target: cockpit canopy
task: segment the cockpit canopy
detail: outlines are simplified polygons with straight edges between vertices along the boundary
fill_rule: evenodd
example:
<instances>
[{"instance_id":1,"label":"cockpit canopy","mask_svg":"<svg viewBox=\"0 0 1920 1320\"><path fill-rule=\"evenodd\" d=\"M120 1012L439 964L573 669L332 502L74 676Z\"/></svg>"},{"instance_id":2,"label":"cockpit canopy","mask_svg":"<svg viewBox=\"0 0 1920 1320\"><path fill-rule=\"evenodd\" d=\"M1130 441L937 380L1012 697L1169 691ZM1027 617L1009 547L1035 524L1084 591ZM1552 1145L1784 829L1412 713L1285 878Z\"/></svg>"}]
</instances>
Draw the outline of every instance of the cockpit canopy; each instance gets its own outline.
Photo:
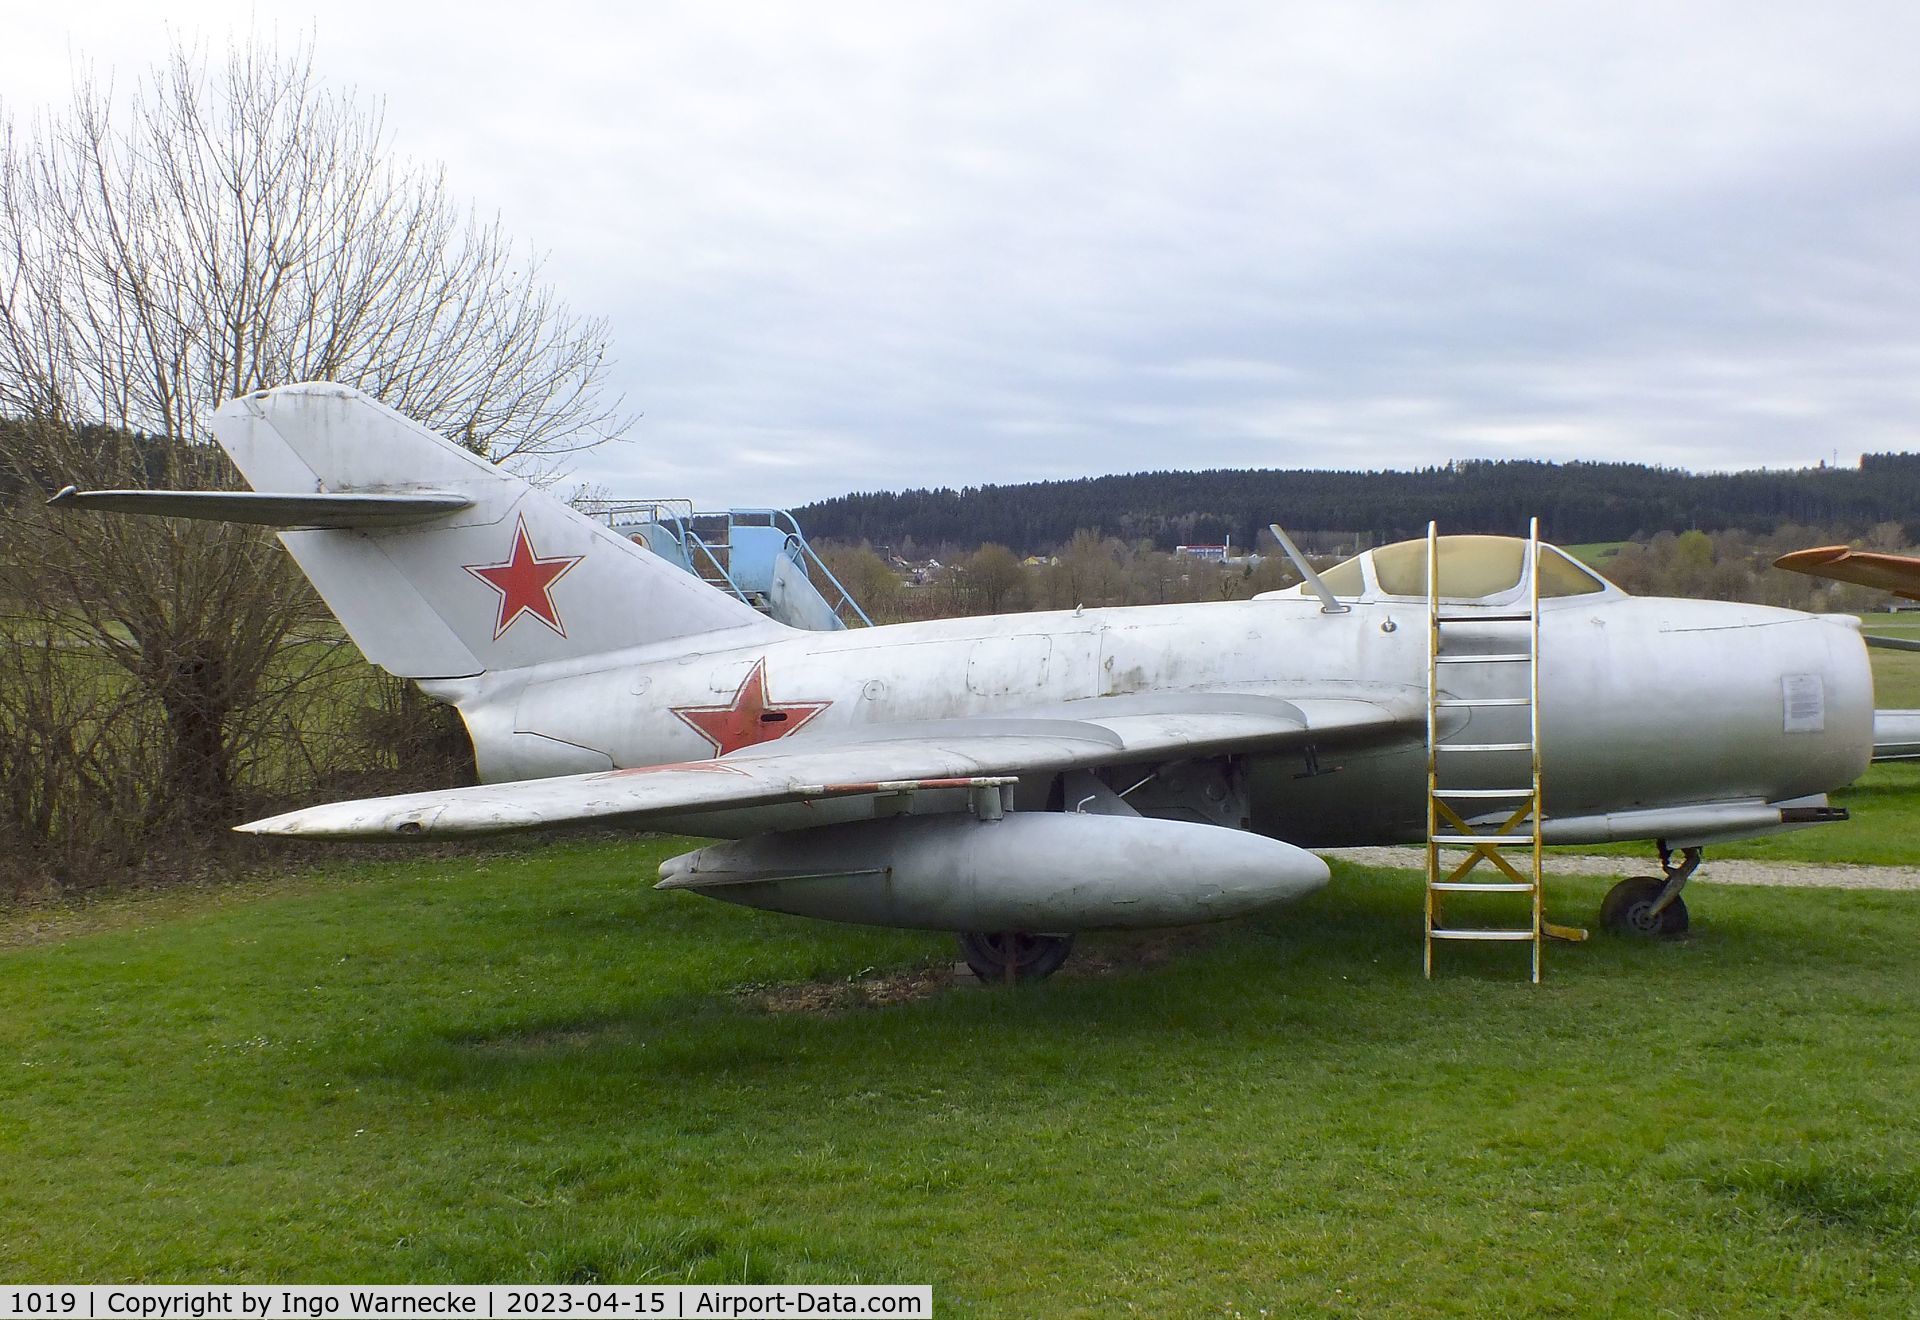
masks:
<instances>
[{"instance_id":1,"label":"cockpit canopy","mask_svg":"<svg viewBox=\"0 0 1920 1320\"><path fill-rule=\"evenodd\" d=\"M1527 542L1524 538L1484 535L1454 535L1437 537L1439 593L1444 600L1499 603L1518 599L1526 585ZM1424 537L1365 551L1319 574L1336 597L1355 599L1386 597L1426 599L1429 584L1428 541ZM1540 557L1540 594L1543 599L1619 591L1558 548L1542 543ZM1304 584L1272 594L1312 595L1311 589Z\"/></svg>"}]
</instances>

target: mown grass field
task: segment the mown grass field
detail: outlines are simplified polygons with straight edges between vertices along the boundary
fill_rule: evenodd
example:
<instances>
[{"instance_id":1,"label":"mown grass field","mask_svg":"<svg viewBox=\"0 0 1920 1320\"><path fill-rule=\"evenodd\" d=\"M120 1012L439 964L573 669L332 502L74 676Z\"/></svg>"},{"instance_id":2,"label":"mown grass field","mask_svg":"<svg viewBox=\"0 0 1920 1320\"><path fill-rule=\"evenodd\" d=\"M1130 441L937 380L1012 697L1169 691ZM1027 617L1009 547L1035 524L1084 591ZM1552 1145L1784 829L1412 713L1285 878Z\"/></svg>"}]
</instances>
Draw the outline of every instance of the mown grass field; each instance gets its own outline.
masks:
<instances>
[{"instance_id":1,"label":"mown grass field","mask_svg":"<svg viewBox=\"0 0 1920 1320\"><path fill-rule=\"evenodd\" d=\"M380 865L339 859L278 881L0 913L0 1276L20 1280L930 1280L941 1314L1920 1314L1920 894L1710 888L1691 892L1694 938L1669 947L1605 939L1550 950L1547 984L1527 986L1517 950L1449 950L1439 982L1420 980L1417 876L1339 866L1334 888L1296 909L1166 940L1083 939L1077 974L1011 993L952 983L947 937L832 927L649 890L655 864L686 840L590 841ZM1855 821L1713 850L1713 855L1920 865L1920 765L1889 765L1837 797ZM1920 706L1920 654L1874 652L1880 705ZM1556 881L1553 915L1587 924L1607 881ZM1873 619L1868 630L1920 635L1920 622Z\"/></svg>"},{"instance_id":2,"label":"mown grass field","mask_svg":"<svg viewBox=\"0 0 1920 1320\"><path fill-rule=\"evenodd\" d=\"M1899 651L1875 647L1870 652L1874 674L1876 706L1884 708L1920 709L1920 652ZM1909 614L1891 615L1863 615L1863 633L1920 641L1920 620Z\"/></svg>"},{"instance_id":3,"label":"mown grass field","mask_svg":"<svg viewBox=\"0 0 1920 1320\"><path fill-rule=\"evenodd\" d=\"M1623 548L1632 543L1628 541L1608 541L1610 542L1582 543L1561 547L1582 562L1604 574L1609 560L1617 556Z\"/></svg>"},{"instance_id":4,"label":"mown grass field","mask_svg":"<svg viewBox=\"0 0 1920 1320\"><path fill-rule=\"evenodd\" d=\"M1696 899L1693 939L1663 947L1603 938L1550 951L1547 983L1526 985L1515 949L1453 950L1437 982L1420 980L1417 878L1342 867L1332 888L1299 907L1161 943L1157 963L1125 940L1083 940L1082 965L1109 954L1109 970L1010 991L949 986L938 972L952 957L946 937L832 927L648 889L654 864L685 841L576 842L477 857L356 865L250 887L9 915L0 956L0 1277L40 1280L931 1280L942 1315L1695 1314L1914 1314L1920 1293L1920 895L1713 888ZM1605 881L1559 884L1559 916L1590 914ZM914 992L886 1007L858 1002L871 985Z\"/></svg>"}]
</instances>

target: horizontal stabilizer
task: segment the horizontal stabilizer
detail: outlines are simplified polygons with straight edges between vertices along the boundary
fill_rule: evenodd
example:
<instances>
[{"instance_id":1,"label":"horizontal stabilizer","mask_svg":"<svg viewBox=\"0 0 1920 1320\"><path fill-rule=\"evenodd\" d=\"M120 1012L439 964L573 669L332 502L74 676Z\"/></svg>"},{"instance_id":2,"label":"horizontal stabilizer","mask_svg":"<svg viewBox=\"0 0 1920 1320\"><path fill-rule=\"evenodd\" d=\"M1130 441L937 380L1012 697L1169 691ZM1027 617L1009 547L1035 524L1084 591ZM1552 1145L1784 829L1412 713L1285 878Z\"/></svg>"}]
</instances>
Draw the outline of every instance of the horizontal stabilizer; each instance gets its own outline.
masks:
<instances>
[{"instance_id":1,"label":"horizontal stabilizer","mask_svg":"<svg viewBox=\"0 0 1920 1320\"><path fill-rule=\"evenodd\" d=\"M241 491L107 490L85 492L69 485L51 498L49 504L66 508L231 522L289 529L341 529L394 527L424 522L472 507L475 500L459 493L428 491L401 493L285 493Z\"/></svg>"}]
</instances>

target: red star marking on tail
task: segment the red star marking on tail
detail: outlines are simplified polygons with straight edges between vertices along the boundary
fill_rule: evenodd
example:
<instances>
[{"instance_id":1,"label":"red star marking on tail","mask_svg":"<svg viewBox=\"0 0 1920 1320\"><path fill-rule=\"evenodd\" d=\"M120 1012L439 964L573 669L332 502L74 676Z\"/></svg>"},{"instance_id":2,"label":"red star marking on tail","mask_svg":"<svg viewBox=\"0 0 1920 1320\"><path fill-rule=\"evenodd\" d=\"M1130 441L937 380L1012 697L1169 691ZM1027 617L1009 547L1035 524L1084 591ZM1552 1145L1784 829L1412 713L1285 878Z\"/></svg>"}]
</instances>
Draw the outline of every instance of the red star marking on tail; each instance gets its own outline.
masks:
<instances>
[{"instance_id":1,"label":"red star marking on tail","mask_svg":"<svg viewBox=\"0 0 1920 1320\"><path fill-rule=\"evenodd\" d=\"M517 522L512 548L506 562L486 565L464 565L465 570L494 589L500 597L494 638L498 640L512 624L524 615L532 616L564 639L567 633L550 594L552 586L582 560L585 556L556 556L543 558L536 554L522 515Z\"/></svg>"},{"instance_id":2,"label":"red star marking on tail","mask_svg":"<svg viewBox=\"0 0 1920 1320\"><path fill-rule=\"evenodd\" d=\"M764 658L746 675L730 702L722 705L675 707L672 712L713 745L716 757L791 734L833 703L829 701L772 704L766 690Z\"/></svg>"}]
</instances>

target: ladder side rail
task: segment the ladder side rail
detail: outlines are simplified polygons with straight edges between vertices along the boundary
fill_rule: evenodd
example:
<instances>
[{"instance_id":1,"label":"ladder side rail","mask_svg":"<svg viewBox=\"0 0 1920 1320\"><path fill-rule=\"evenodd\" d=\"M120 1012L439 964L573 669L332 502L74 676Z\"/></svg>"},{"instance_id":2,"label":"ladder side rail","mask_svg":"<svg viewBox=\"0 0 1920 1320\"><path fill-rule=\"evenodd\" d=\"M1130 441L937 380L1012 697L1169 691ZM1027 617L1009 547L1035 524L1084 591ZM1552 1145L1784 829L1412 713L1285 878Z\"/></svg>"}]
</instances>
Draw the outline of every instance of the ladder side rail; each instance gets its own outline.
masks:
<instances>
[{"instance_id":1,"label":"ladder side rail","mask_svg":"<svg viewBox=\"0 0 1920 1320\"><path fill-rule=\"evenodd\" d=\"M662 530L675 546L687 572L698 577L693 551L687 540L688 526L675 512L662 506L654 506L651 524Z\"/></svg>"},{"instance_id":2,"label":"ladder side rail","mask_svg":"<svg viewBox=\"0 0 1920 1320\"><path fill-rule=\"evenodd\" d=\"M831 607L833 613L846 623L849 611L863 626L874 626L870 617L851 592L832 571L806 538L791 510L769 507L744 507L730 511L731 516L743 518L764 518L766 525L786 532L789 537L785 547L792 552L793 563L807 571L810 577L818 573L839 597ZM829 593L822 592L823 599Z\"/></svg>"},{"instance_id":3,"label":"ladder side rail","mask_svg":"<svg viewBox=\"0 0 1920 1320\"><path fill-rule=\"evenodd\" d=\"M789 509L768 509L769 525L785 529L792 535L800 538L804 545L805 539L797 520Z\"/></svg>"},{"instance_id":4,"label":"ladder side rail","mask_svg":"<svg viewBox=\"0 0 1920 1320\"><path fill-rule=\"evenodd\" d=\"M694 561L689 538L693 535L691 506L683 513L677 509L662 509L665 516L658 519L660 525L667 527L670 533L681 546L690 564Z\"/></svg>"},{"instance_id":5,"label":"ladder side rail","mask_svg":"<svg viewBox=\"0 0 1920 1320\"><path fill-rule=\"evenodd\" d=\"M1430 521L1427 536L1428 619L1427 636L1427 799L1426 883L1424 901L1423 971L1428 980L1433 976L1433 932L1438 922L1439 891L1434 887L1440 880L1439 848L1434 838L1438 832L1437 717L1439 694L1437 677L1440 642L1440 618L1437 521Z\"/></svg>"},{"instance_id":6,"label":"ladder side rail","mask_svg":"<svg viewBox=\"0 0 1920 1320\"><path fill-rule=\"evenodd\" d=\"M1544 834L1540 710L1540 577L1541 555L1539 520L1537 516L1530 518L1528 545L1529 609L1529 723L1531 747L1532 817L1531 879L1532 883L1533 964L1532 979L1537 984L1541 979L1544 938L1543 867L1543 840Z\"/></svg>"},{"instance_id":7,"label":"ladder side rail","mask_svg":"<svg viewBox=\"0 0 1920 1320\"><path fill-rule=\"evenodd\" d=\"M799 533L788 533L780 552L803 573L812 588L828 606L829 612L845 627L848 623L846 610L850 605L863 626L872 626L871 621L858 606L848 590Z\"/></svg>"},{"instance_id":8,"label":"ladder side rail","mask_svg":"<svg viewBox=\"0 0 1920 1320\"><path fill-rule=\"evenodd\" d=\"M686 530L686 544L698 550L717 574L718 578L710 578L696 571L696 576L716 587L724 586L726 590L744 603L752 603L734 579L728 569L717 556L714 549L689 526Z\"/></svg>"},{"instance_id":9,"label":"ladder side rail","mask_svg":"<svg viewBox=\"0 0 1920 1320\"><path fill-rule=\"evenodd\" d=\"M1544 941L1551 928L1545 921L1542 872L1544 831L1540 697L1541 686L1540 567L1543 557L1538 517L1530 519L1526 542L1524 614L1510 607L1507 615L1485 621L1524 625L1517 653L1446 653L1444 627L1448 622L1474 622L1481 616L1470 614L1456 620L1445 613L1441 593L1437 521L1429 523L1427 571L1428 619L1428 737L1427 868L1424 969L1432 978L1434 940L1500 940L1531 943L1531 980L1541 981ZM1526 788L1445 790L1441 784L1441 751L1508 750L1528 753ZM1485 745L1441 744L1439 711L1444 707L1484 705L1526 708L1526 742L1511 741ZM1442 896L1451 891L1528 894L1532 918L1524 928L1452 929L1441 917ZM1439 687L1439 664L1466 664L1480 669L1508 662L1524 664L1525 697L1442 699ZM1475 827L1442 799L1450 792L1466 798L1503 797L1520 805L1500 824ZM1465 854L1442 870L1441 847L1466 848ZM1497 874L1490 880L1469 880L1468 874L1483 863ZM1526 863L1503 856L1502 849L1528 849Z\"/></svg>"},{"instance_id":10,"label":"ladder side rail","mask_svg":"<svg viewBox=\"0 0 1920 1320\"><path fill-rule=\"evenodd\" d=\"M711 555L731 551L733 519L731 511L707 512L694 512L688 520L689 534L699 538L705 543ZM700 529L702 523L707 524L707 533L702 533ZM716 525L720 535L715 537Z\"/></svg>"},{"instance_id":11,"label":"ladder side rail","mask_svg":"<svg viewBox=\"0 0 1920 1320\"><path fill-rule=\"evenodd\" d=\"M1528 686L1528 741L1534 745L1534 926L1534 980L1540 980L1540 961L1547 949L1546 882L1542 876L1543 851L1546 838L1546 794L1540 778L1540 604L1540 518L1535 516L1526 522L1526 601L1528 645L1534 656L1526 674Z\"/></svg>"},{"instance_id":12,"label":"ladder side rail","mask_svg":"<svg viewBox=\"0 0 1920 1320\"><path fill-rule=\"evenodd\" d=\"M874 623L852 594L799 531L796 524L789 534L789 544L797 547L802 558L798 562L811 575L816 572L822 576L833 590L838 593L838 600L832 607L833 613L846 623L848 610L863 626L872 627ZM787 521L792 522L790 514Z\"/></svg>"}]
</instances>

